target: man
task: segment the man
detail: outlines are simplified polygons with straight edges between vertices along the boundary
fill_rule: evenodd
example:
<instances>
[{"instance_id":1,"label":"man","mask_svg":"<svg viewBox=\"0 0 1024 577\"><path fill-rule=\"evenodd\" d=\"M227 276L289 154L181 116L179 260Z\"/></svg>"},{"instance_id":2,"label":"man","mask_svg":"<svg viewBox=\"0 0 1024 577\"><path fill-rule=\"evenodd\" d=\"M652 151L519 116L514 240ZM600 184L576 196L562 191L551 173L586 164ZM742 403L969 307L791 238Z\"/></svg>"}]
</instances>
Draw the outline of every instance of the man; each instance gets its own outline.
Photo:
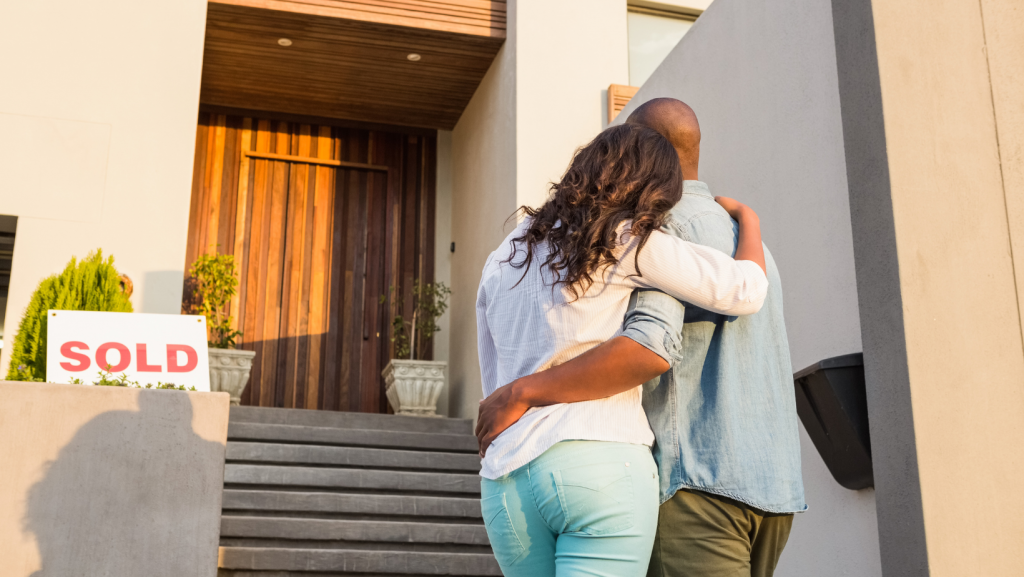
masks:
<instances>
[{"instance_id":1,"label":"man","mask_svg":"<svg viewBox=\"0 0 1024 577\"><path fill-rule=\"evenodd\" d=\"M799 435L787 338L783 318L781 283L775 263L766 248L765 253L770 290L761 312L745 317L724 317L680 302L658 291L636 291L621 335L564 364L510 383L481 403L477 432L483 454L492 439L532 407L602 398L628 390L663 373L667 361L672 368L644 386L644 407L657 440L653 451L660 473L662 507L648 576L655 577L771 577L788 538L794 513L805 510L799 451ZM668 139L678 152L685 182L682 201L671 211L664 232L735 255L738 228L698 178L700 131L695 112L679 100L660 98L641 105L626 121L652 127Z\"/></svg>"}]
</instances>

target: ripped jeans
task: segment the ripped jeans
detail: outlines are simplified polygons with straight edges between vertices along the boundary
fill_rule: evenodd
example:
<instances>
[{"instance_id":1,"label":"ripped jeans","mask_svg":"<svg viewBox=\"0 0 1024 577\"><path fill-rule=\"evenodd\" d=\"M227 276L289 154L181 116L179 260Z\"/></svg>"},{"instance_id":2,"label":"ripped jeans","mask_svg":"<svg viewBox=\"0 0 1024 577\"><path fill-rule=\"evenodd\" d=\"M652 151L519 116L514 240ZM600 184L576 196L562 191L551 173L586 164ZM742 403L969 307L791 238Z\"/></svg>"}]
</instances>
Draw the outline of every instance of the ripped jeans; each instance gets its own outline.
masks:
<instances>
[{"instance_id":1,"label":"ripped jeans","mask_svg":"<svg viewBox=\"0 0 1024 577\"><path fill-rule=\"evenodd\" d=\"M555 445L528 464L496 480L482 479L481 507L490 543L505 577L556 577L582 576L637 577L646 575L657 527L659 507L657 469L648 446L623 443L594 441L563 441Z\"/></svg>"}]
</instances>

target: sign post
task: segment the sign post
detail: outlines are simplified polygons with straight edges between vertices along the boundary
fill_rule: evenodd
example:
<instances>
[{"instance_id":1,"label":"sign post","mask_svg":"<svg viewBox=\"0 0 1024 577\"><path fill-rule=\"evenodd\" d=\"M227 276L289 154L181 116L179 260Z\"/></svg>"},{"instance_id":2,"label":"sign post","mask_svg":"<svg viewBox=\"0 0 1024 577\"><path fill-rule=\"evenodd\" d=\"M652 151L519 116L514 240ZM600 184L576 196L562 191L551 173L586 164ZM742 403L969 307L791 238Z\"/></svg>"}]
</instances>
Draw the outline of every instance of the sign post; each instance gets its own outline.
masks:
<instances>
[{"instance_id":1,"label":"sign post","mask_svg":"<svg viewBox=\"0 0 1024 577\"><path fill-rule=\"evenodd\" d=\"M194 387L198 391L210 391L206 320L204 316L50 310L47 319L47 359L46 380L53 383L69 383L76 378L88 383L98 379L98 373L107 369L114 377L125 373L130 381L137 381L140 385L164 383Z\"/></svg>"}]
</instances>

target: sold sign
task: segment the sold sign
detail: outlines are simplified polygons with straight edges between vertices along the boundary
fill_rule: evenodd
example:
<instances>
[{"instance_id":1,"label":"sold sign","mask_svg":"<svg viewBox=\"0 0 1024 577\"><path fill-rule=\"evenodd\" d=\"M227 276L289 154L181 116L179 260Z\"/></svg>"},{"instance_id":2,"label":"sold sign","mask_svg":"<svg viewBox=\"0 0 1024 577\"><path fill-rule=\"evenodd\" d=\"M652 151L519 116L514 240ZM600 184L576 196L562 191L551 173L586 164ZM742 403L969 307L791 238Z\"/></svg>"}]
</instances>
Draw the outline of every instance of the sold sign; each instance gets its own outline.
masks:
<instances>
[{"instance_id":1,"label":"sold sign","mask_svg":"<svg viewBox=\"0 0 1024 577\"><path fill-rule=\"evenodd\" d=\"M108 371L116 375L127 374L129 380L145 384L169 383L209 391L209 370L205 318L201 316L49 310L47 318L47 382L70 383L74 378L89 383L98 379L100 371Z\"/></svg>"}]
</instances>

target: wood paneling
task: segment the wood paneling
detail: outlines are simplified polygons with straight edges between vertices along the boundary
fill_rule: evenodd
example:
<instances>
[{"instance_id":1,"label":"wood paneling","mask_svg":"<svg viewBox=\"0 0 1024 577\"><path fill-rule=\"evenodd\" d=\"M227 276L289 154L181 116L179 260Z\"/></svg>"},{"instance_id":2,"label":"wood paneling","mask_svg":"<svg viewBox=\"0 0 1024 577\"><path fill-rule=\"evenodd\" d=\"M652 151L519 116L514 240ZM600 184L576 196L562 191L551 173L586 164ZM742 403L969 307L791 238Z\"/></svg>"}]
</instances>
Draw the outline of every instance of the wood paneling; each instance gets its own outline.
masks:
<instances>
[{"instance_id":1,"label":"wood paneling","mask_svg":"<svg viewBox=\"0 0 1024 577\"><path fill-rule=\"evenodd\" d=\"M433 249L435 136L367 130L202 112L198 126L187 265L206 252L234 253L240 281L239 293L230 306L242 335L240 348L257 351L250 382L243 395L243 404L372 412L388 411L380 372L391 356L387 312L378 299L393 284L404 294L410 294L413 279L433 279Z\"/></svg>"},{"instance_id":2,"label":"wood paneling","mask_svg":"<svg viewBox=\"0 0 1024 577\"><path fill-rule=\"evenodd\" d=\"M506 1L484 0L258 0L215 0L213 3L314 15L391 25L497 38L506 38Z\"/></svg>"},{"instance_id":3,"label":"wood paneling","mask_svg":"<svg viewBox=\"0 0 1024 577\"><path fill-rule=\"evenodd\" d=\"M448 10L453 6L482 9L485 4L492 13L504 13L504 3L471 1L429 2L340 2L329 0L303 2L240 0L238 4L210 3L208 9L201 101L208 105L430 128L453 129L504 40L498 34L480 35L340 17L324 12L335 5L406 5ZM306 12L265 9L271 5L309 8ZM293 43L286 47L278 44L279 38L287 38ZM414 63L406 57L413 52L422 58ZM486 18L497 27L497 16Z\"/></svg>"},{"instance_id":4,"label":"wood paneling","mask_svg":"<svg viewBox=\"0 0 1024 577\"><path fill-rule=\"evenodd\" d=\"M608 89L608 102L607 106L608 112L608 123L613 122L617 116L626 106L639 89L639 87L634 87L625 85L611 84Z\"/></svg>"}]
</instances>

